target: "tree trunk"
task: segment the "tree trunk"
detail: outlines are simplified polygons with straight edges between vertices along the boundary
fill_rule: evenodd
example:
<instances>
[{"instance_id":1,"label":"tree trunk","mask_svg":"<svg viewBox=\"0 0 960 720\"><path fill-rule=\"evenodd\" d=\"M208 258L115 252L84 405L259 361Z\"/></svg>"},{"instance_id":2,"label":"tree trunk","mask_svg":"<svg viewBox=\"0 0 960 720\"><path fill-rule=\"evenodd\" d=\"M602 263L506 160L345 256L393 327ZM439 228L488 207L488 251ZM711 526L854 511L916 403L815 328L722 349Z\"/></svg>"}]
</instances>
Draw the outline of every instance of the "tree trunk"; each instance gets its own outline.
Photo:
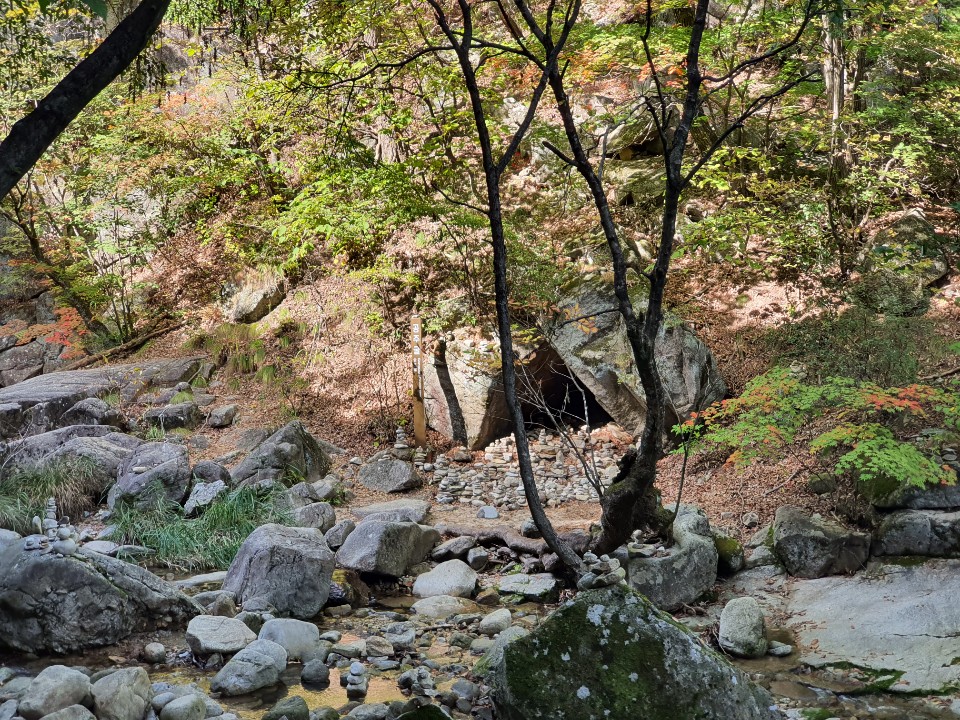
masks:
<instances>
[{"instance_id":1,"label":"tree trunk","mask_svg":"<svg viewBox=\"0 0 960 720\"><path fill-rule=\"evenodd\" d=\"M146 45L159 25L169 6L171 0L143 0L137 8L113 30L94 52L78 64L48 95L41 100L34 111L16 123L0 145L0 199L4 198L14 186L35 164L46 150L69 124L89 103L133 62Z\"/></svg>"}]
</instances>

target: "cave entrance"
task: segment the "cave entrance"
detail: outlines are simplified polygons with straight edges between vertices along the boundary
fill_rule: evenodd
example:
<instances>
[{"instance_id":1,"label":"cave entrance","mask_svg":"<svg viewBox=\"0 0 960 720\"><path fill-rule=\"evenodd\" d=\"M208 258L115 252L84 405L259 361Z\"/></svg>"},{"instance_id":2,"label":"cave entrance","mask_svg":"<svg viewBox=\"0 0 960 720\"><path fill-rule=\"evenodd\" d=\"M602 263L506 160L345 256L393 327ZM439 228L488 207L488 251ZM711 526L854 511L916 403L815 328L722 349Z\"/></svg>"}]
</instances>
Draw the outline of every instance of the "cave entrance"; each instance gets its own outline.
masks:
<instances>
[{"instance_id":1,"label":"cave entrance","mask_svg":"<svg viewBox=\"0 0 960 720\"><path fill-rule=\"evenodd\" d=\"M538 349L536 358L523 366L518 374L518 392L528 427L555 431L565 428L578 429L587 423L592 428L601 427L613 420L603 408L589 389L579 381L555 351L548 346Z\"/></svg>"}]
</instances>

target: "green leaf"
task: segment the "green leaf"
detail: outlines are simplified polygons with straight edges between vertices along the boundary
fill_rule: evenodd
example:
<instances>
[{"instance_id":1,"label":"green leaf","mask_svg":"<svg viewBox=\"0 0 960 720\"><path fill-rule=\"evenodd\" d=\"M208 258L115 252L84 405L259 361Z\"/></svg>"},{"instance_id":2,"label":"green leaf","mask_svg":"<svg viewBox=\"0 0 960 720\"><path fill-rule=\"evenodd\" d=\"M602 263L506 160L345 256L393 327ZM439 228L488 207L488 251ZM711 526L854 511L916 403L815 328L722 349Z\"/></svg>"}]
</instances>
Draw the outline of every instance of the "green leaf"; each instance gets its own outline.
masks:
<instances>
[{"instance_id":1,"label":"green leaf","mask_svg":"<svg viewBox=\"0 0 960 720\"><path fill-rule=\"evenodd\" d=\"M103 19L107 19L108 8L104 0L81 0L94 14ZM40 0L41 9L44 9L49 2L49 0Z\"/></svg>"}]
</instances>

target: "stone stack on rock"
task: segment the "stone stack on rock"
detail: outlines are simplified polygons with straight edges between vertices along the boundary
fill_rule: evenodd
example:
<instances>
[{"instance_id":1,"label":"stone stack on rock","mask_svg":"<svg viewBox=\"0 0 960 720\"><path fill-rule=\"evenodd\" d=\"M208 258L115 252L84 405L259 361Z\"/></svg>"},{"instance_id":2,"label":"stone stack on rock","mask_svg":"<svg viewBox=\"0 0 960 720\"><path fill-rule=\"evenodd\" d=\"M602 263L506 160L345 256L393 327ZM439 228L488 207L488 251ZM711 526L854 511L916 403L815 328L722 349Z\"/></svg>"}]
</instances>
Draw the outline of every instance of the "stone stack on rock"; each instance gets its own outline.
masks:
<instances>
[{"instance_id":1,"label":"stone stack on rock","mask_svg":"<svg viewBox=\"0 0 960 720\"><path fill-rule=\"evenodd\" d=\"M349 672L341 675L341 683L346 689L347 697L352 700L361 700L367 696L369 684L369 679L365 668L361 662L352 662L349 667Z\"/></svg>"},{"instance_id":2,"label":"stone stack on rock","mask_svg":"<svg viewBox=\"0 0 960 720\"><path fill-rule=\"evenodd\" d=\"M397 682L400 689L415 696L432 698L438 694L436 689L434 680L428 668L422 666L406 671L399 676Z\"/></svg>"},{"instance_id":3,"label":"stone stack on rock","mask_svg":"<svg viewBox=\"0 0 960 720\"><path fill-rule=\"evenodd\" d=\"M589 552L583 555L583 560L586 567L586 572L580 576L577 583L578 590L587 590L619 584L625 581L626 571L621 565L620 561L607 555L597 556L593 553Z\"/></svg>"},{"instance_id":4,"label":"stone stack on rock","mask_svg":"<svg viewBox=\"0 0 960 720\"><path fill-rule=\"evenodd\" d=\"M641 550L633 554L628 546L627 577L630 586L642 593L660 609L671 611L696 600L712 587L716 580L718 564L718 552L711 534L708 520L703 512L694 506L681 505L672 529L674 544L669 550L649 555Z\"/></svg>"}]
</instances>

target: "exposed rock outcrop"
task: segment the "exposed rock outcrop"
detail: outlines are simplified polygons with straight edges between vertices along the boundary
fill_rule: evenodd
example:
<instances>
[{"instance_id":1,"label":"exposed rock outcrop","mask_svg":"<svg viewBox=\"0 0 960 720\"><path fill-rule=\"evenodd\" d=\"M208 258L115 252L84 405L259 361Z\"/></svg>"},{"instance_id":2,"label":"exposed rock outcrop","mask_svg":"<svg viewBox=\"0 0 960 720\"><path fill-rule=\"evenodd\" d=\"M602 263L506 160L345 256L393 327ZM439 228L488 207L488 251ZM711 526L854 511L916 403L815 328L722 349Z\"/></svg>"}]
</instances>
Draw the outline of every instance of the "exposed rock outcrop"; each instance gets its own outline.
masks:
<instances>
[{"instance_id":1,"label":"exposed rock outcrop","mask_svg":"<svg viewBox=\"0 0 960 720\"><path fill-rule=\"evenodd\" d=\"M611 288L599 280L583 283L577 293L560 302L561 314L559 319L546 329L548 339L565 365L592 394L611 418L629 432L635 434L641 432L646 414L645 400L620 314L609 311L616 305ZM656 346L657 367L669 398L666 420L668 428L723 397L727 390L710 351L689 328L675 318L667 316L662 323ZM586 332L577 324L564 321L588 315L592 331ZM646 298L641 295L634 299L634 308L639 315L646 311Z\"/></svg>"},{"instance_id":2,"label":"exposed rock outcrop","mask_svg":"<svg viewBox=\"0 0 960 720\"><path fill-rule=\"evenodd\" d=\"M0 548L0 626L5 629L0 635L0 645L24 652L45 653L68 653L116 643L135 632L145 632L168 626L185 625L190 618L201 612L201 608L172 585L139 567L104 555L82 549L73 558L23 550L20 542Z\"/></svg>"},{"instance_id":3,"label":"exposed rock outcrop","mask_svg":"<svg viewBox=\"0 0 960 720\"><path fill-rule=\"evenodd\" d=\"M848 530L836 523L809 516L796 507L784 506L777 511L773 527L773 550L791 575L806 578L819 578L827 575L852 573L864 566L868 558L871 538L868 534Z\"/></svg>"},{"instance_id":4,"label":"exposed rock outcrop","mask_svg":"<svg viewBox=\"0 0 960 720\"><path fill-rule=\"evenodd\" d=\"M235 486L241 486L276 483L287 485L302 481L313 483L323 480L331 466L331 460L319 443L305 428L300 421L292 421L255 447L231 473Z\"/></svg>"}]
</instances>

